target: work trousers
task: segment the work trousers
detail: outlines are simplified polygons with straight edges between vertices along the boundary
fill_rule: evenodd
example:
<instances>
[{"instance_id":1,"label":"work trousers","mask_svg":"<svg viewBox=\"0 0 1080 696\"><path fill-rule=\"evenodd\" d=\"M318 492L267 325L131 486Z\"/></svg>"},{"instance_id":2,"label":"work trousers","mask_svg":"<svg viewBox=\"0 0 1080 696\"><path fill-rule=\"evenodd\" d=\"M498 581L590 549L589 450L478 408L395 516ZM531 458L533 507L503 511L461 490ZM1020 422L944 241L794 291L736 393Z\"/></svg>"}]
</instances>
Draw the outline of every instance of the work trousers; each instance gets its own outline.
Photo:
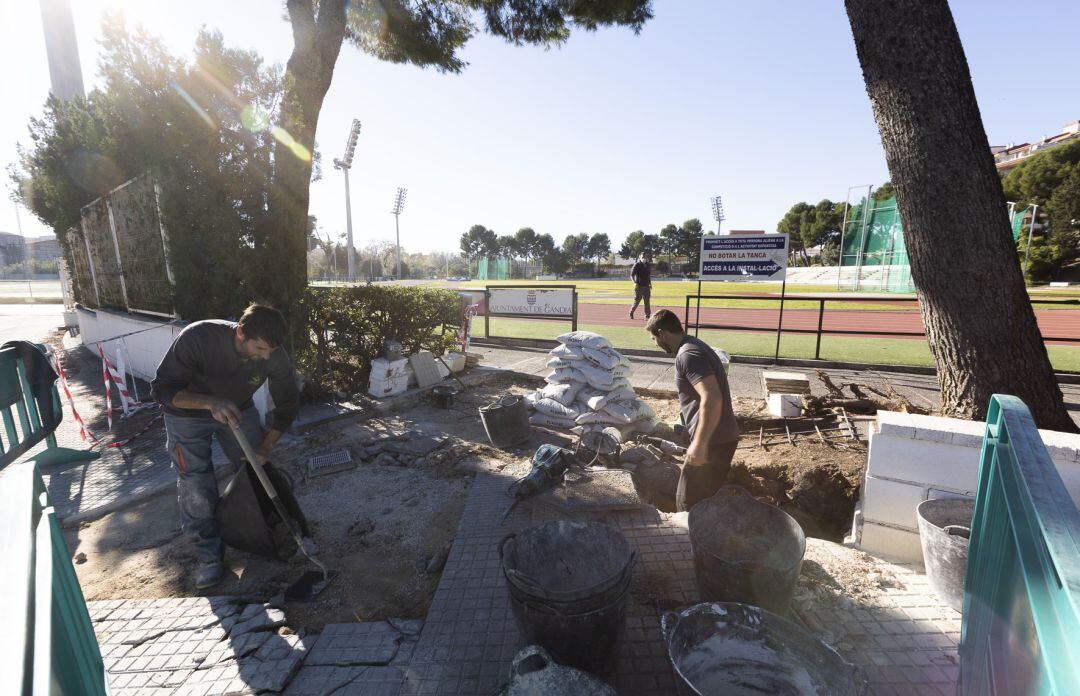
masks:
<instances>
[{"instance_id":1,"label":"work trousers","mask_svg":"<svg viewBox=\"0 0 1080 696\"><path fill-rule=\"evenodd\" d=\"M212 419L165 414L166 445L178 476L177 487L182 531L194 544L197 559L204 563L219 561L224 554L224 546L218 535L215 519L215 513L218 501L218 487L211 456L212 438L216 437L219 444L230 461L239 466L243 453L229 426ZM258 411L252 407L242 412L241 429L253 447L258 447L264 436Z\"/></svg>"},{"instance_id":2,"label":"work trousers","mask_svg":"<svg viewBox=\"0 0 1080 696\"><path fill-rule=\"evenodd\" d=\"M723 486L729 472L731 462L738 444L738 440L711 446L708 455L708 462L701 464L683 464L676 492L676 512L688 512L694 504L712 496Z\"/></svg>"},{"instance_id":3,"label":"work trousers","mask_svg":"<svg viewBox=\"0 0 1080 696\"><path fill-rule=\"evenodd\" d=\"M635 285L634 296L634 301L630 312L632 316L642 301L644 302L645 317L649 318L651 314L650 297L651 299L651 286L647 285Z\"/></svg>"}]
</instances>

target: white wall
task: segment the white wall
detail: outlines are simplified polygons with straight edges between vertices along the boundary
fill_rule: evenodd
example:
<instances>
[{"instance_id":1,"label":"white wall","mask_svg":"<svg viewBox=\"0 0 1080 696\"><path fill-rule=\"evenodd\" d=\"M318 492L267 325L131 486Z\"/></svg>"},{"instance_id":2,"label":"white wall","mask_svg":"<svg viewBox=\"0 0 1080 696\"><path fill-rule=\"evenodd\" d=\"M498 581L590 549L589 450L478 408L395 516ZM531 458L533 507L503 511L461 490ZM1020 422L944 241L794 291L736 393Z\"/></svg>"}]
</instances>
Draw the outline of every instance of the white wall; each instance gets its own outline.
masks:
<instances>
[{"instance_id":1,"label":"white wall","mask_svg":"<svg viewBox=\"0 0 1080 696\"><path fill-rule=\"evenodd\" d=\"M985 424L963 420L879 411L875 427L871 432L867 470L853 529L856 546L869 553L891 559L922 563L915 508L922 500L961 496L974 497L978 484L978 469ZM1080 435L1048 431L1038 431L1075 504L1080 505Z\"/></svg>"},{"instance_id":2,"label":"white wall","mask_svg":"<svg viewBox=\"0 0 1080 696\"><path fill-rule=\"evenodd\" d=\"M129 360L127 370L143 380L150 381L154 377L158 365L177 335L183 328L182 324L171 325L167 319L150 317L105 309L92 310L78 308L80 332L83 343L96 353L99 341L105 341L101 345L109 359L115 364L118 345L123 344ZM117 336L125 336L121 339L105 340Z\"/></svg>"}]
</instances>

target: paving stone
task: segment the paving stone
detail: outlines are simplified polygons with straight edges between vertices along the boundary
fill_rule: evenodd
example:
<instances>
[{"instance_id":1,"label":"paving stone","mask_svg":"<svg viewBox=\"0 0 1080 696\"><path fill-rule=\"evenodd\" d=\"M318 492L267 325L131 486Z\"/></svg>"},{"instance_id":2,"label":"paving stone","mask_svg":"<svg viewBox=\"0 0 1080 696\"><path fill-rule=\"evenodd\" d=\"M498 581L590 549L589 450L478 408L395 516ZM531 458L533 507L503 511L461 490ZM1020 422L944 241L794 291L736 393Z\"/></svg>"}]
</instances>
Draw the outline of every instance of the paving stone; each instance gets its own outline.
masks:
<instances>
[{"instance_id":1,"label":"paving stone","mask_svg":"<svg viewBox=\"0 0 1080 696\"><path fill-rule=\"evenodd\" d=\"M285 622L285 616L284 612L278 609L268 608L264 608L261 612L256 614L247 620L238 623L230 630L230 635L235 637L241 634L253 631L263 631L268 630L282 626Z\"/></svg>"},{"instance_id":2,"label":"paving stone","mask_svg":"<svg viewBox=\"0 0 1080 696\"><path fill-rule=\"evenodd\" d=\"M394 660L404 636L401 631L389 623L379 621L344 624L328 624L315 640L306 664L318 666L343 665L385 665Z\"/></svg>"},{"instance_id":3,"label":"paving stone","mask_svg":"<svg viewBox=\"0 0 1080 696\"><path fill-rule=\"evenodd\" d=\"M393 666L311 666L306 663L284 691L284 696L321 696L332 693L336 696L396 696L401 692L405 677L405 669Z\"/></svg>"},{"instance_id":4,"label":"paving stone","mask_svg":"<svg viewBox=\"0 0 1080 696\"><path fill-rule=\"evenodd\" d=\"M259 631L243 634L221 642L210 651L199 665L199 669L208 669L229 660L242 658L254 652L270 639L273 634L268 631Z\"/></svg>"},{"instance_id":5,"label":"paving stone","mask_svg":"<svg viewBox=\"0 0 1080 696\"><path fill-rule=\"evenodd\" d=\"M271 633L270 639L253 654L238 660L230 660L205 670L195 670L178 690L177 694L188 696L228 693L246 694L264 691L281 692L299 669L307 653L308 647L301 636L279 636Z\"/></svg>"}]
</instances>

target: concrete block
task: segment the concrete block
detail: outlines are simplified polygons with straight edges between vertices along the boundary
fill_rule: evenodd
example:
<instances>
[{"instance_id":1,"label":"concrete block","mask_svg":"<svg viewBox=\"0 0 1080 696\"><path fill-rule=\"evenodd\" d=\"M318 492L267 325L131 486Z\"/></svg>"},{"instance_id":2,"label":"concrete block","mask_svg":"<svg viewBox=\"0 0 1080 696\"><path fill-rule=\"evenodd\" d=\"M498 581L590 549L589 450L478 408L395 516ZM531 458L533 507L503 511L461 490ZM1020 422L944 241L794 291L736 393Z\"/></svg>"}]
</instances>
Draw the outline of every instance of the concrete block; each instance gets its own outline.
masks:
<instances>
[{"instance_id":1,"label":"concrete block","mask_svg":"<svg viewBox=\"0 0 1080 696\"><path fill-rule=\"evenodd\" d=\"M864 520L859 549L867 553L887 560L922 565L922 552L919 535L913 532L893 528Z\"/></svg>"},{"instance_id":2,"label":"concrete block","mask_svg":"<svg viewBox=\"0 0 1080 696\"><path fill-rule=\"evenodd\" d=\"M972 490L977 484L979 461L979 450L950 444L891 437L880 433L872 438L867 474L871 476L958 490Z\"/></svg>"},{"instance_id":3,"label":"concrete block","mask_svg":"<svg viewBox=\"0 0 1080 696\"><path fill-rule=\"evenodd\" d=\"M902 438L913 438L915 434L915 424L908 417L912 414L884 411L878 412L874 431L879 434Z\"/></svg>"},{"instance_id":4,"label":"concrete block","mask_svg":"<svg viewBox=\"0 0 1080 696\"><path fill-rule=\"evenodd\" d=\"M919 503L926 499L926 490L923 486L881 479L871 476L867 476L862 494L864 524L868 522L880 522L905 527L917 533L918 528L915 509Z\"/></svg>"}]
</instances>

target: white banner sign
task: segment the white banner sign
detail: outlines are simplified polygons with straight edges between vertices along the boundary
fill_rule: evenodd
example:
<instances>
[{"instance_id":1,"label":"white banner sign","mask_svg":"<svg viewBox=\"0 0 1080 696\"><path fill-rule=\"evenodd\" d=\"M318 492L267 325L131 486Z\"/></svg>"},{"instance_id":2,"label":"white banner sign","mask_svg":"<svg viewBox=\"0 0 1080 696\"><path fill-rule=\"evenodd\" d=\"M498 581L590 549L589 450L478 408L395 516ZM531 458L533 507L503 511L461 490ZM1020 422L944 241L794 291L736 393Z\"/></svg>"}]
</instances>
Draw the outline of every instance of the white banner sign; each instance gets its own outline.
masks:
<instances>
[{"instance_id":1,"label":"white banner sign","mask_svg":"<svg viewBox=\"0 0 1080 696\"><path fill-rule=\"evenodd\" d=\"M491 314L534 315L539 316L572 318L574 313L573 300L574 288L523 288L490 288L487 310Z\"/></svg>"},{"instance_id":2,"label":"white banner sign","mask_svg":"<svg viewBox=\"0 0 1080 696\"><path fill-rule=\"evenodd\" d=\"M700 260L700 280L734 281L755 280L781 281L785 279L788 256L788 234L708 236L702 237Z\"/></svg>"}]
</instances>

